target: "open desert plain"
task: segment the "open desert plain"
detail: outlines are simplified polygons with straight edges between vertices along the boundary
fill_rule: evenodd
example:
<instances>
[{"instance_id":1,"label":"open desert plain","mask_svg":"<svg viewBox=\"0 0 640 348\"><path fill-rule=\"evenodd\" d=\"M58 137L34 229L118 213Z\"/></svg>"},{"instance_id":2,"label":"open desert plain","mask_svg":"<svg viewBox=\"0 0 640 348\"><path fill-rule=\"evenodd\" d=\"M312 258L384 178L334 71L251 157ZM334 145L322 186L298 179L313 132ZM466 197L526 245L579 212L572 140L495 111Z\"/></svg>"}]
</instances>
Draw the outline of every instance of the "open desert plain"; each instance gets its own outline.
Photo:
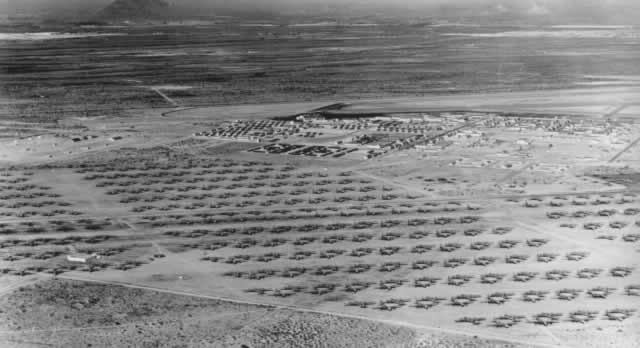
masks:
<instances>
[{"instance_id":1,"label":"open desert plain","mask_svg":"<svg viewBox=\"0 0 640 348\"><path fill-rule=\"evenodd\" d=\"M634 348L640 345L640 29L631 25L552 25L543 20L524 25L467 17L450 18L453 9L418 18L386 15L304 14L245 16L246 11L187 20L169 16L164 1L92 1L99 16L87 21L36 21L22 12L0 22L0 347L259 347ZM124 21L119 10L126 5L144 12Z\"/></svg>"}]
</instances>

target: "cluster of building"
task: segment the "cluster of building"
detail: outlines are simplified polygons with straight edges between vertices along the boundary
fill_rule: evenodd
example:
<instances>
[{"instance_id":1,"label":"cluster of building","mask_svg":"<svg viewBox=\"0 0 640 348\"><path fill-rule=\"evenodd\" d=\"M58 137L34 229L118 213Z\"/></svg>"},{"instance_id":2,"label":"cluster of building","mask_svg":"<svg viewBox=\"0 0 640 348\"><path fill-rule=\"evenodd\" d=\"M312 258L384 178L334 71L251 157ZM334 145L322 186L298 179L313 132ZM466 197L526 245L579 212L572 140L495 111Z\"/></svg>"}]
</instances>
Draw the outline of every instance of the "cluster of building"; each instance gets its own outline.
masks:
<instances>
[{"instance_id":1,"label":"cluster of building","mask_svg":"<svg viewBox=\"0 0 640 348\"><path fill-rule=\"evenodd\" d=\"M451 134L446 135L442 134L437 136L428 136L424 134L420 134L401 139L397 139L393 141L378 145L375 149L369 150L364 158L368 159L380 156L394 150L399 150L414 149L423 151L428 150L433 150L441 148L438 143ZM451 131L454 133L457 131Z\"/></svg>"},{"instance_id":2,"label":"cluster of building","mask_svg":"<svg viewBox=\"0 0 640 348\"><path fill-rule=\"evenodd\" d=\"M248 150L251 152L271 154L282 154L299 149L304 148L304 145L291 144L283 143L275 143L264 146L255 148Z\"/></svg>"},{"instance_id":3,"label":"cluster of building","mask_svg":"<svg viewBox=\"0 0 640 348\"><path fill-rule=\"evenodd\" d=\"M301 133L305 129L310 128L308 124L292 121L266 120L251 120L247 121L235 121L220 127L196 133L195 136L201 136L212 137L229 140L261 142L267 139L282 138L286 138ZM307 132L305 137L316 137L318 133Z\"/></svg>"},{"instance_id":4,"label":"cluster of building","mask_svg":"<svg viewBox=\"0 0 640 348\"><path fill-rule=\"evenodd\" d=\"M357 151L357 148L349 148L337 146L309 145L311 146L304 145L281 143L276 143L251 149L249 151L258 153L275 154L280 154L299 155L313 157L324 157L328 156L337 157L341 157L351 152Z\"/></svg>"},{"instance_id":5,"label":"cluster of building","mask_svg":"<svg viewBox=\"0 0 640 348\"><path fill-rule=\"evenodd\" d=\"M370 126L368 124L364 124L359 122L351 122L347 123L341 122L338 124L331 125L333 129L349 131L357 131L365 129L366 129Z\"/></svg>"},{"instance_id":6,"label":"cluster of building","mask_svg":"<svg viewBox=\"0 0 640 348\"><path fill-rule=\"evenodd\" d=\"M539 130L551 132L580 135L608 135L612 133L615 127L607 120L597 119L588 119L557 117L512 117L494 116L483 121L480 125L486 128L498 128L506 130L520 131L531 130Z\"/></svg>"},{"instance_id":7,"label":"cluster of building","mask_svg":"<svg viewBox=\"0 0 640 348\"><path fill-rule=\"evenodd\" d=\"M312 157L323 157L340 153L343 153L349 150L349 149L336 146L327 146L315 145L313 146L309 146L299 150L294 151L289 154L294 155L302 155Z\"/></svg>"},{"instance_id":8,"label":"cluster of building","mask_svg":"<svg viewBox=\"0 0 640 348\"><path fill-rule=\"evenodd\" d=\"M376 130L382 132L405 133L422 134L436 131L440 131L444 130L444 126L441 124L435 125L431 122L427 123L423 122L417 123L409 123L396 120L390 121L384 121L377 124Z\"/></svg>"},{"instance_id":9,"label":"cluster of building","mask_svg":"<svg viewBox=\"0 0 640 348\"><path fill-rule=\"evenodd\" d=\"M326 118L320 114L304 114L298 116L296 120L304 123L314 128L329 128L338 130L353 131L368 129L370 126L370 122L368 118Z\"/></svg>"},{"instance_id":10,"label":"cluster of building","mask_svg":"<svg viewBox=\"0 0 640 348\"><path fill-rule=\"evenodd\" d=\"M293 120L252 120L228 122L222 126L198 133L195 136L205 136L238 141L271 142L271 144L250 150L254 152L277 154L304 155L314 157L332 156L337 157L359 150L366 151L365 158L369 159L394 151L412 149L424 152L438 152L450 144L462 144L466 147L476 147L493 146L490 129L524 132L536 131L595 136L616 134L616 128L608 120L530 115L511 115L483 112L455 112L450 112L377 115L357 117L341 117L327 116L321 113L312 113L299 115ZM337 135L347 135L352 132L358 132L349 140L337 140L337 146L325 146L312 144L298 145L278 143L279 139L286 139L292 136L303 138L322 137L325 133ZM524 149L531 147L531 139L519 138L515 143ZM493 165L489 163L473 163L479 166ZM459 161L456 165L466 164L466 161Z\"/></svg>"}]
</instances>

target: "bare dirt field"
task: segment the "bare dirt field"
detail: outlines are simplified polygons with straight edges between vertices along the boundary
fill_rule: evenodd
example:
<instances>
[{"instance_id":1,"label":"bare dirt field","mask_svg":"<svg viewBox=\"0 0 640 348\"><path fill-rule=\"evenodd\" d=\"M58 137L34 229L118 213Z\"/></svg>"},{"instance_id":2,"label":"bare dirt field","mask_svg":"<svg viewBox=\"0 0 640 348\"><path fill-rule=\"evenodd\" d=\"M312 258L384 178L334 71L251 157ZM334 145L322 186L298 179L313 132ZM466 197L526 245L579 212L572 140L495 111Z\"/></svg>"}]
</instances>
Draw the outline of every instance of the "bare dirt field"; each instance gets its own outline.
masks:
<instances>
[{"instance_id":1,"label":"bare dirt field","mask_svg":"<svg viewBox=\"0 0 640 348\"><path fill-rule=\"evenodd\" d=\"M427 39L443 51L472 54L476 38L441 36L434 28L415 36L395 27L379 29L387 36L365 32L362 45L387 48L351 47L334 36L357 35L349 27L318 33L311 29L272 29L296 44L289 44L230 27L225 48L207 50L200 44L218 42L206 28L193 29L192 40L176 45L185 28L158 35L157 42L176 49L147 49L149 33L128 33L106 52L107 37L50 43L16 42L0 74L4 94L26 103L1 103L0 137L0 347L162 346L197 347L640 347L640 260L638 256L640 237L640 126L636 112L640 91L634 83L575 89L589 71L571 59L539 58L545 44L532 40L530 53L522 53L518 42L485 42L476 49L494 53L498 46L520 52L509 59L524 67L504 73L510 83L492 80L498 67L491 59L450 62L445 54L424 71L424 45L402 54L416 64L388 63L389 45L401 39L410 46ZM637 70L637 64L593 63L593 70ZM77 54L96 56L81 69L73 70ZM625 43L612 40L584 46L616 48ZM353 52L377 51L367 62ZM458 74L471 67L490 73ZM54 62L64 49L71 53ZM257 51L248 53L247 39Z\"/></svg>"},{"instance_id":2,"label":"bare dirt field","mask_svg":"<svg viewBox=\"0 0 640 348\"><path fill-rule=\"evenodd\" d=\"M52 279L28 286L2 299L2 318L3 326L0 331L0 344L13 347L32 347L51 344L68 347L84 346L99 347L129 346L252 347L363 347L515 347L526 346L449 334L429 333L404 327L348 318L338 318L328 315L300 312L266 306L248 305L109 285Z\"/></svg>"},{"instance_id":3,"label":"bare dirt field","mask_svg":"<svg viewBox=\"0 0 640 348\"><path fill-rule=\"evenodd\" d=\"M594 117L553 119L527 114L517 118L477 111L458 115L445 110L436 121L413 121L407 126L382 118L383 123L363 124L362 134L372 129L394 133L426 127L429 134L450 133L434 143L438 150L393 149L373 160L299 156L286 153L254 153L255 142L193 135L195 130L231 122L229 133L251 118L260 107L224 108L240 121L221 121L205 117L216 109L176 111L171 125L158 122L164 115L146 114L136 136L157 140L151 144L128 142L112 149L71 154L63 161L42 161L5 168L2 174L2 259L4 340L27 346L46 341L72 346L89 343L97 347L117 338L123 344L188 341L195 345L246 346L375 346L538 346L633 347L638 344L637 302L640 280L637 272L638 202L632 166L623 155L634 150L635 124L605 123ZM320 133L327 127L348 132L354 127L353 121L334 120L330 125L299 123ZM572 143L591 140L593 149L579 166L567 164L580 153ZM100 256L85 263L72 263L66 257L77 253ZM605 130L600 136L574 132L579 126ZM481 163L462 157L473 152L490 161ZM283 116L304 109L299 104L282 109ZM539 129L524 135L514 127L527 128L532 122ZM114 123L107 119L84 124L92 128ZM303 146L309 146L303 136L286 140ZM618 134L614 144L609 133Z\"/></svg>"}]
</instances>

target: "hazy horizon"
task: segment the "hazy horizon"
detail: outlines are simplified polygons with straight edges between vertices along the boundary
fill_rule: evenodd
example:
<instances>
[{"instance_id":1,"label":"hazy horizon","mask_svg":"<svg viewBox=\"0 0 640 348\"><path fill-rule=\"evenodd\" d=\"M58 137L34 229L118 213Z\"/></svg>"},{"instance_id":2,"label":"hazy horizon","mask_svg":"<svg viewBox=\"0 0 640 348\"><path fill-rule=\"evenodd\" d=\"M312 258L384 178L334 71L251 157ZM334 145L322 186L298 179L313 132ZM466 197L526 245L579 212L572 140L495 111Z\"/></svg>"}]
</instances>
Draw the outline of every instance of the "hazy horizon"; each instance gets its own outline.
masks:
<instances>
[{"instance_id":1,"label":"hazy horizon","mask_svg":"<svg viewBox=\"0 0 640 348\"><path fill-rule=\"evenodd\" d=\"M523 23L603 24L640 24L640 3L629 0L526 0L515 2L508 2L504 0L406 0L401 2L386 0L259 0L236 0L232 2L224 0L167 0L171 5L182 13L201 16L232 15L267 19L271 17L285 16L372 16L376 15L452 19L468 19L473 18L496 19L502 21L519 21ZM5 0L0 5L0 13L10 16L30 16L71 17L92 14L113 1L111 0Z\"/></svg>"}]
</instances>

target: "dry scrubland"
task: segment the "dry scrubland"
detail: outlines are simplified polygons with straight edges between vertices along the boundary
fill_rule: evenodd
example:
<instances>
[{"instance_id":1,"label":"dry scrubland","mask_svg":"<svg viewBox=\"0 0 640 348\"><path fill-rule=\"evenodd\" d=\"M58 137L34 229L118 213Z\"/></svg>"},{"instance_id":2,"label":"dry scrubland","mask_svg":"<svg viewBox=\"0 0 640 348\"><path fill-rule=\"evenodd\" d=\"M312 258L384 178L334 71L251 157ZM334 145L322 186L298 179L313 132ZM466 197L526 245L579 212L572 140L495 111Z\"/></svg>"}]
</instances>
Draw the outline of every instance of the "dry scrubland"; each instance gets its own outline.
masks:
<instances>
[{"instance_id":1,"label":"dry scrubland","mask_svg":"<svg viewBox=\"0 0 640 348\"><path fill-rule=\"evenodd\" d=\"M374 26L312 26L290 27L277 25L270 27L244 26L240 23L221 23L217 25L115 28L41 28L46 31L103 32L114 36L90 37L67 40L41 40L7 42L0 55L0 115L7 119L55 125L55 121L73 117L125 116L134 118L142 108L174 106L153 90L158 89L181 106L283 102L370 98L397 96L423 96L430 93L449 94L523 90L542 90L591 86L628 86L625 76L631 78L640 74L637 62L640 52L623 37L584 39L560 36L551 41L544 37L530 37L525 40L515 38L485 39L462 35L451 36L471 29L457 26L401 25L393 21ZM490 27L473 27L476 32L490 33L504 31L531 29ZM625 52L615 56L610 52Z\"/></svg>"},{"instance_id":2,"label":"dry scrubland","mask_svg":"<svg viewBox=\"0 0 640 348\"><path fill-rule=\"evenodd\" d=\"M127 288L116 286L52 279L25 287L1 299L2 330L0 334L0 345L15 347L32 347L51 344L62 347L164 346L179 347L349 347L525 347L516 345L452 335L422 334L411 329L364 321L251 305L238 304Z\"/></svg>"}]
</instances>

